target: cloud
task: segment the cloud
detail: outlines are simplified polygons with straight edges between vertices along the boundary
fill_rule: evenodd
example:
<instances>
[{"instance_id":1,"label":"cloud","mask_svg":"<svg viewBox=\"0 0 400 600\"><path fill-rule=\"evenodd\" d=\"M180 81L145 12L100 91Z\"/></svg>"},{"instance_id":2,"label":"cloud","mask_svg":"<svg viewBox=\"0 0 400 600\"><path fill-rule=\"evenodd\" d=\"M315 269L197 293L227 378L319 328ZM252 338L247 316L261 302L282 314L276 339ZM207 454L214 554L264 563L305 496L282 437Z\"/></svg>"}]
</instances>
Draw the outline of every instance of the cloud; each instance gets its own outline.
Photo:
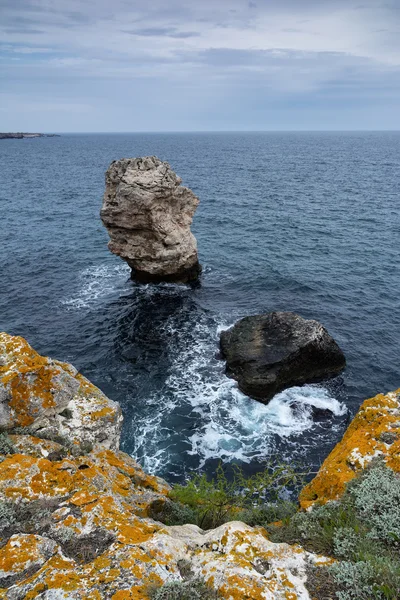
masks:
<instances>
[{"instance_id":1,"label":"cloud","mask_svg":"<svg viewBox=\"0 0 400 600\"><path fill-rule=\"evenodd\" d=\"M101 113L92 110L92 119L98 118L98 129L104 129L104 118L114 118L117 111L133 129L137 119L141 126L155 127L154 111L176 114L175 128L185 121L193 130L200 123L199 114L215 128L218 122L227 123L227 102L231 121L236 114L237 128L250 120L248 116L256 104L257 111L270 110L280 114L283 106L301 117L306 107L328 107L333 112L331 98L335 97L338 111L345 115L344 105L357 101L371 116L371 123L382 122L382 102L387 101L389 115L394 99L399 99L400 57L400 7L395 0L324 0L257 0L204 0L200 3L193 0L155 0L147 4L122 0L68 0L3 0L0 18L2 89L20 99L28 116L31 110L25 100L28 96L36 106L45 106L56 89L60 97L54 106L65 106L64 97L71 106L101 106ZM9 104L9 111L16 123L21 116L14 104ZM76 117L76 129L84 127L79 110L71 111ZM65 110L60 108L60 130L65 120ZM56 120L57 109L49 111ZM36 118L39 111L31 109Z\"/></svg>"},{"instance_id":2,"label":"cloud","mask_svg":"<svg viewBox=\"0 0 400 600\"><path fill-rule=\"evenodd\" d=\"M142 37L163 37L163 36L180 39L185 39L198 36L201 34L197 32L179 31L175 28L171 27L156 27L152 28L148 28L128 30L122 30L123 33L127 33L131 35Z\"/></svg>"}]
</instances>

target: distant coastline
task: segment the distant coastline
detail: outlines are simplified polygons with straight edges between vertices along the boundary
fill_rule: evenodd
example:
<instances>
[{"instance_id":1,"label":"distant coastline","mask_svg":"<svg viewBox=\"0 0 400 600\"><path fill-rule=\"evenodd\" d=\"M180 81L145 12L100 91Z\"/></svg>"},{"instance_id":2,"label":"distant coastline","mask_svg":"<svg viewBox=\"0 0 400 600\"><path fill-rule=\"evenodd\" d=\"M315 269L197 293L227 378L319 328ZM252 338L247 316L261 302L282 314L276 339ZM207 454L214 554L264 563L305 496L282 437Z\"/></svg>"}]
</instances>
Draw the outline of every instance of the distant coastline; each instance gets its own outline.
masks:
<instances>
[{"instance_id":1,"label":"distant coastline","mask_svg":"<svg viewBox=\"0 0 400 600\"><path fill-rule=\"evenodd\" d=\"M31 133L28 133L18 132L16 133L0 133L0 139L22 139L29 138L50 137L60 137L60 135L56 134Z\"/></svg>"}]
</instances>

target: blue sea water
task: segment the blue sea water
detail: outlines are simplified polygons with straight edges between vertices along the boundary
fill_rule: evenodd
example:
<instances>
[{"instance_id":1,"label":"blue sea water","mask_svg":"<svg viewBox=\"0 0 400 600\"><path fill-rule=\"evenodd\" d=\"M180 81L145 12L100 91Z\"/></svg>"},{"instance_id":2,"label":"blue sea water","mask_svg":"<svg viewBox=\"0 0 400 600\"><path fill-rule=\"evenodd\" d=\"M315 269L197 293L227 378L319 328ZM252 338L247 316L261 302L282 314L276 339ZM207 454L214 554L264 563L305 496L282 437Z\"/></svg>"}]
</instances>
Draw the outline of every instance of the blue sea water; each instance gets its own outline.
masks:
<instances>
[{"instance_id":1,"label":"blue sea water","mask_svg":"<svg viewBox=\"0 0 400 600\"><path fill-rule=\"evenodd\" d=\"M25 337L39 352L71 362L113 399L120 402L124 411L123 448L139 460L145 468L174 482L195 468L211 472L219 460L241 463L247 472L254 472L270 455L304 461L307 466L317 467L337 440L364 398L399 387L400 291L399 251L400 133L108 134L0 141L1 269L0 328ZM112 159L154 154L167 161L202 200L193 223L204 271L199 286L139 285L130 280L128 267L107 250L108 236L99 219L105 171ZM322 322L344 350L349 365L343 375L330 382L286 390L265 406L242 395L224 372L224 364L218 358L218 332L244 315L275 310L290 310ZM321 421L313 422L312 407L329 408L332 412Z\"/></svg>"}]
</instances>

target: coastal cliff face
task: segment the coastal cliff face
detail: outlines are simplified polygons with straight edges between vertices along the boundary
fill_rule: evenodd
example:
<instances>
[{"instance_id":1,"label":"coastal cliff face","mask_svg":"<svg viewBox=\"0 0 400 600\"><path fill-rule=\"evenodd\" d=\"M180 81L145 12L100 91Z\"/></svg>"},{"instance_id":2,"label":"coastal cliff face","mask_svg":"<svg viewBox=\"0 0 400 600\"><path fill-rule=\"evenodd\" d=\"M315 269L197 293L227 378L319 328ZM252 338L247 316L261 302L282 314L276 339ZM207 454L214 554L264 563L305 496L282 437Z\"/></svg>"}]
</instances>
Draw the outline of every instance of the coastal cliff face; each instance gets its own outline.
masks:
<instances>
[{"instance_id":1,"label":"coastal cliff face","mask_svg":"<svg viewBox=\"0 0 400 600\"><path fill-rule=\"evenodd\" d=\"M118 449L122 417L119 406L108 398L69 364L41 356L22 338L0 333L0 522L0 599L17 600L39 598L49 600L147 599L151 586L199 577L223 600L310 600L312 596L307 589L310 574L324 569L332 560L305 550L302 546L272 542L262 527L253 528L240 522L231 522L206 532L194 525L167 526L150 518L152 507L166 501L171 487L162 479L146 474L132 458ZM348 483L378 457L395 472L400 472L400 395L399 391L365 400L344 436L324 462L318 474L301 492L301 505L305 510L341 498Z\"/></svg>"},{"instance_id":2,"label":"coastal cliff face","mask_svg":"<svg viewBox=\"0 0 400 600\"><path fill-rule=\"evenodd\" d=\"M197 252L197 242L190 230L191 223L199 201L191 190L181 185L182 181L174 172L168 164L154 157L122 159L111 164L106 174L106 186L101 213L101 218L110 235L109 250L125 260L133 270L133 277L142 281L161 281L184 282L197 279L200 271Z\"/></svg>"},{"instance_id":3,"label":"coastal cliff face","mask_svg":"<svg viewBox=\"0 0 400 600\"><path fill-rule=\"evenodd\" d=\"M302 491L300 497L300 503L303 508L307 509L316 504L325 504L330 501L338 500L343 494L348 483L352 480L374 460L380 458L395 472L400 473L400 389L386 394L379 394L372 398L365 400L341 440L325 460L316 476Z\"/></svg>"},{"instance_id":4,"label":"coastal cliff face","mask_svg":"<svg viewBox=\"0 0 400 600\"><path fill-rule=\"evenodd\" d=\"M150 585L183 580L188 576L200 576L225 600L284 600L309 600L307 573L310 568L327 564L330 560L306 551L299 546L271 542L263 528L253 528L239 522L232 522L206 532L193 525L168 527L149 518L149 508L153 503L165 500L170 488L164 480L146 474L132 458L117 449L122 418L119 407L68 364L38 355L23 338L10 336L3 333L0 337L0 397L1 401L0 468L0 597L12 600L39 598L50 600L70 599L101 600L145 599Z\"/></svg>"}]
</instances>

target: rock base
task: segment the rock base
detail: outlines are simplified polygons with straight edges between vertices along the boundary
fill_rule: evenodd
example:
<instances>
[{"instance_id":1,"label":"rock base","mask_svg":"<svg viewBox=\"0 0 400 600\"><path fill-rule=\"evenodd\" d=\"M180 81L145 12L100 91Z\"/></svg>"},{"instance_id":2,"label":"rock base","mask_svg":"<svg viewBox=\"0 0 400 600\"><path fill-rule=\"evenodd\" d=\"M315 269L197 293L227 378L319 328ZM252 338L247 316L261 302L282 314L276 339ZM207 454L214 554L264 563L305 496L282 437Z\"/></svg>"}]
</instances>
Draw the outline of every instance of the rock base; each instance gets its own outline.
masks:
<instances>
[{"instance_id":1,"label":"rock base","mask_svg":"<svg viewBox=\"0 0 400 600\"><path fill-rule=\"evenodd\" d=\"M158 275L132 268L131 274L131 278L135 281L142 283L160 283L164 282L169 283L178 283L183 284L197 282L202 272L202 267L198 261L192 267L178 271L180 272L164 275Z\"/></svg>"}]
</instances>

